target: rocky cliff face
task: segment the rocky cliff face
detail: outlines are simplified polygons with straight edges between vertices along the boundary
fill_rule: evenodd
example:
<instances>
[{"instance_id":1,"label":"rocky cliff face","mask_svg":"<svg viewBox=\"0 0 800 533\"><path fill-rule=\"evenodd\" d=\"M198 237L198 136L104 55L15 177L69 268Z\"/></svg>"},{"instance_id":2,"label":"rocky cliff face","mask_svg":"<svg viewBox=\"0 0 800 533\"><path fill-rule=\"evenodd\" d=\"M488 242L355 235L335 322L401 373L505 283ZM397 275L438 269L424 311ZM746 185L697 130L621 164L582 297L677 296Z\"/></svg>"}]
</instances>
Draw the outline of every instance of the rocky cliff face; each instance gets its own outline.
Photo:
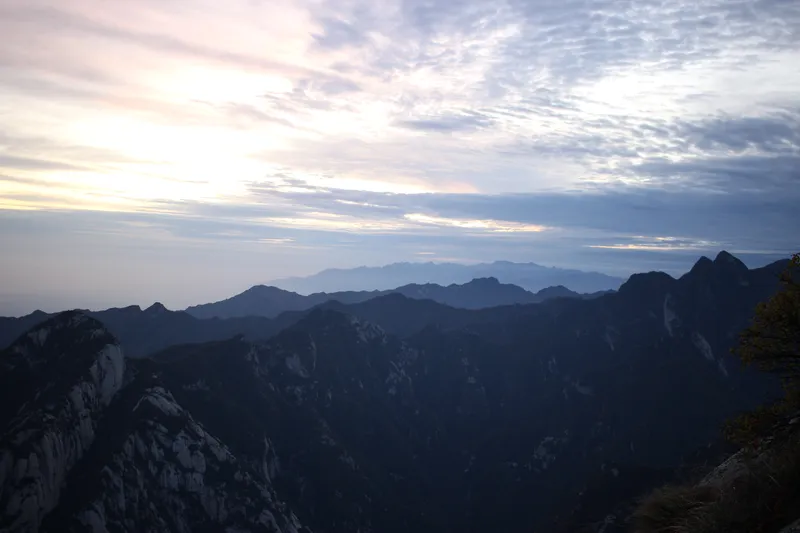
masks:
<instances>
[{"instance_id":1,"label":"rocky cliff face","mask_svg":"<svg viewBox=\"0 0 800 533\"><path fill-rule=\"evenodd\" d=\"M0 453L0 508L4 510L3 522L13 531L33 531L38 528L44 516L57 506L67 475L92 446L100 418L122 385L125 363L119 346L100 324L80 314L67 313L33 330L13 345L2 361L9 368L2 378L4 412L2 446Z\"/></svg>"},{"instance_id":2,"label":"rocky cliff face","mask_svg":"<svg viewBox=\"0 0 800 533\"><path fill-rule=\"evenodd\" d=\"M116 419L103 428L102 440L70 478L67 486L76 492L63 498L57 511L45 521L45 530L60 531L67 523L73 530L110 531L171 531L182 532L216 530L295 533L302 530L298 520L276 497L268 473L272 467L267 460L256 468L239 460L225 444L212 435L178 404L171 393L159 385L143 386L137 383L130 386L138 390L125 391L115 412L108 413Z\"/></svg>"},{"instance_id":3,"label":"rocky cliff face","mask_svg":"<svg viewBox=\"0 0 800 533\"><path fill-rule=\"evenodd\" d=\"M128 368L117 342L100 323L79 313L67 312L29 331L0 356L4 369L1 379L3 417L0 421L0 530L13 532L46 531L206 531L210 530L290 532L303 531L296 517L278 499L271 484L276 465L269 442L264 439L261 461L244 463L191 416L160 383L158 375L141 368Z\"/></svg>"}]
</instances>

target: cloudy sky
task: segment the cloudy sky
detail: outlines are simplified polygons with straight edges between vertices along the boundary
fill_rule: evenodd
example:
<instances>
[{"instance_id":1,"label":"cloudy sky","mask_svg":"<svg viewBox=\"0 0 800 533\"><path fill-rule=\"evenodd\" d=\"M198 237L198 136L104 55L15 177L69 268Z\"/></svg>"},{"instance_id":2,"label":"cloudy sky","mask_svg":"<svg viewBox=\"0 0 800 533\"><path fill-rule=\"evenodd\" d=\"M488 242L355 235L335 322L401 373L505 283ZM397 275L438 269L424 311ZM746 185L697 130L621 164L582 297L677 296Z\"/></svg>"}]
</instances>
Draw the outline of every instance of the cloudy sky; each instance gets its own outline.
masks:
<instances>
[{"instance_id":1,"label":"cloudy sky","mask_svg":"<svg viewBox=\"0 0 800 533\"><path fill-rule=\"evenodd\" d=\"M679 274L699 256L726 248L756 266L798 250L800 193L800 2L787 0L189 0L0 0L0 310L163 302L174 308L227 295L259 282L334 266L378 265L396 261L526 261L620 274L656 268Z\"/></svg>"}]
</instances>

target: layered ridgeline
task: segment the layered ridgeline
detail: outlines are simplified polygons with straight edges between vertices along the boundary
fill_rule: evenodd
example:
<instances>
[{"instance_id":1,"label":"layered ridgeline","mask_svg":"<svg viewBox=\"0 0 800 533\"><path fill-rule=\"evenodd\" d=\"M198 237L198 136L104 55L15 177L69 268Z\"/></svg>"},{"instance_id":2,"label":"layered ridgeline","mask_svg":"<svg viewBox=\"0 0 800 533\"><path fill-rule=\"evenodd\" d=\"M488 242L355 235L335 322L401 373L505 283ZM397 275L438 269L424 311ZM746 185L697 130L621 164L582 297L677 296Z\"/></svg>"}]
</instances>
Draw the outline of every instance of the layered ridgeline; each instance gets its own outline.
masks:
<instances>
[{"instance_id":1,"label":"layered ridgeline","mask_svg":"<svg viewBox=\"0 0 800 533\"><path fill-rule=\"evenodd\" d=\"M472 320L471 315L449 309L470 310L506 305L536 303L556 298L595 298L605 293L580 294L561 286L549 287L534 294L514 285L502 284L493 278L475 280L463 285L410 285L387 291L321 293L305 296L273 287L257 286L223 301L191 307L185 311L168 310L159 302L145 309L134 306L84 313L102 322L120 340L127 354L134 357L148 355L175 344L196 343L225 339L240 333L250 340L264 340L298 320L314 307L321 306L335 307L344 304L365 304L372 299L395 295L445 304L447 308L434 306L446 313L456 313L465 322ZM39 311L18 318L0 317L0 348L6 347L25 331L53 315ZM375 305L382 308L387 302L381 301Z\"/></svg>"},{"instance_id":2,"label":"layered ridgeline","mask_svg":"<svg viewBox=\"0 0 800 533\"><path fill-rule=\"evenodd\" d=\"M264 343L253 344L242 337L200 345L176 346L147 359L121 360L115 338L98 322L79 313L65 313L34 328L0 355L0 458L0 531L132 530L136 531L302 531L351 532L550 531L575 519L575 509L583 509L580 520L605 524L610 482L615 498L631 497L715 442L721 422L778 394L775 382L743 368L727 351L752 315L755 304L775 292L780 264L751 271L728 253L713 260L703 259L681 280L657 273L635 275L616 293L590 300L558 299L540 304L479 311L454 310L460 317L411 332L404 340L341 309L315 309ZM372 313L392 328L402 328L408 311L437 304L396 295L367 302L356 314ZM407 305L400 311L375 310L380 303Z\"/></svg>"},{"instance_id":3,"label":"layered ridgeline","mask_svg":"<svg viewBox=\"0 0 800 533\"><path fill-rule=\"evenodd\" d=\"M575 292L563 286L548 287L534 293L512 284L504 284L492 277L475 279L462 285L452 284L445 286L434 284L411 284L388 290L352 291L325 293L316 293L306 296L271 286L258 285L230 298L217 302L189 307L186 311L197 318L229 318L253 316L274 317L288 311L302 311L330 302L345 304L356 304L384 296L396 294L412 299L429 300L459 309L481 309L506 305L538 303L555 298L593 298L598 297L608 291L583 294Z\"/></svg>"},{"instance_id":4,"label":"layered ridgeline","mask_svg":"<svg viewBox=\"0 0 800 533\"><path fill-rule=\"evenodd\" d=\"M286 290L306 294L322 292L386 290L409 284L433 284L446 285L452 283L463 284L477 278L493 277L506 284L513 284L532 292L537 292L545 288L562 285L580 293L590 293L617 289L624 280L601 273L544 266L534 263L517 263L506 261L468 265L452 263L396 263L378 267L361 267L349 269L328 269L308 277L297 277L275 280L271 284Z\"/></svg>"}]
</instances>

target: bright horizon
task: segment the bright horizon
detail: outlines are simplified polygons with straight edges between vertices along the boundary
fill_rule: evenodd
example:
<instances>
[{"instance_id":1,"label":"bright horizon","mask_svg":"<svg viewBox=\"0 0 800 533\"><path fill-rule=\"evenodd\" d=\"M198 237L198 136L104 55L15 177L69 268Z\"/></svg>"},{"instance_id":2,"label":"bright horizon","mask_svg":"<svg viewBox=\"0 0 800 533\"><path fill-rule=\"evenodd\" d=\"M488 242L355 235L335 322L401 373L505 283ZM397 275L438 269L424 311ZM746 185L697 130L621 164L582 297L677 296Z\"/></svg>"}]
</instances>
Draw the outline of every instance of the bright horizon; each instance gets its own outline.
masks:
<instances>
[{"instance_id":1,"label":"bright horizon","mask_svg":"<svg viewBox=\"0 0 800 533\"><path fill-rule=\"evenodd\" d=\"M800 3L717 0L658 2L506 0L394 0L378 3L363 0L189 1L0 0L0 117L0 309L48 307L105 307L161 301L173 309L226 297L255 284L321 270L408 261L490 262L501 259L625 275L640 271L684 272L699 257L726 249L755 267L796 253L800 171Z\"/></svg>"},{"instance_id":2,"label":"bright horizon","mask_svg":"<svg viewBox=\"0 0 800 533\"><path fill-rule=\"evenodd\" d=\"M129 301L118 298L102 298L93 300L85 295L59 294L46 298L34 294L6 296L4 300L0 299L0 316L23 316L36 311L57 312L72 309L86 309L97 311L113 308L120 308L134 305L145 309L158 302L171 310L183 310L194 305L210 303L223 300L239 294L256 285L276 286L292 292L291 288L282 287L281 281L289 280L293 277L287 277L246 284L231 288L229 293L222 288L198 293L186 299L176 299L165 301L161 299L148 300L142 299ZM415 261L376 265L361 265L362 268L377 268L400 264L450 264L467 265L488 264L505 260L497 260L488 262L476 261L469 262L429 261ZM683 266L679 262L671 269L657 269L667 273L676 278L688 272L697 260L703 256L691 257L687 256L682 259L690 262ZM751 269L762 267L774 262L765 256L751 256L747 257L737 256ZM626 273L620 272L616 274L588 269L583 272L595 272L606 274L626 280L632 274L652 271L646 268L640 271ZM554 265L539 265L548 268L564 268ZM705 255L710 259L714 259L716 253ZM328 269L312 272L311 275L318 274ZM308 295L309 291L300 291L299 294ZM777 259L787 259L788 255ZM308 276L296 276L302 278Z\"/></svg>"}]
</instances>

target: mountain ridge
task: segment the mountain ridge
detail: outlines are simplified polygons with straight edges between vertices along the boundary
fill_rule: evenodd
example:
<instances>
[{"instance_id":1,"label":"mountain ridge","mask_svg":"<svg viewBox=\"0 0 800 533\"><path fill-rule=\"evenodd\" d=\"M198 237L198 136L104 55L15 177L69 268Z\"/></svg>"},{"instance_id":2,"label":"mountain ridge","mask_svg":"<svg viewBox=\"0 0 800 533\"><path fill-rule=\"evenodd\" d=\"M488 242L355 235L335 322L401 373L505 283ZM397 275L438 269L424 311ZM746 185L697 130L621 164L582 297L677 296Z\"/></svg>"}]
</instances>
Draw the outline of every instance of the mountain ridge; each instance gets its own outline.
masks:
<instances>
[{"instance_id":1,"label":"mountain ridge","mask_svg":"<svg viewBox=\"0 0 800 533\"><path fill-rule=\"evenodd\" d=\"M85 446L82 459L57 471L68 471L58 503L42 515L42 531L80 530L83 523L114 529L202 531L202 526L255 531L295 531L421 533L552 530L580 507L588 516L612 503L599 486L584 494L589 479L606 484L618 479L615 493L644 489L683 465L686 457L717 442L721 422L780 394L777 382L744 366L727 351L759 302L776 291L778 265L736 273L722 261L711 269L676 278L657 274L633 276L627 289L590 300L559 298L543 303L467 311L393 294L365 302L380 320L370 320L362 308L333 302L305 312L265 341L251 342L240 336L199 344L174 346L144 359L125 359L125 376L109 403L97 403L94 392L83 403L101 406L89 418L95 440ZM21 406L76 405L68 394L85 379L62 369L71 356L78 371L101 359L88 337L107 345L107 330L93 338L97 325L75 331L74 342L21 361L52 361L51 371L38 374L38 385L9 392ZM45 471L32 469L33 460L9 443L41 432L21 433L8 420L17 417L16 407L0 417L0 456L5 472L24 472L0 476L0 484L45 483ZM61 342L42 333L48 323L31 329L0 355L0 378L16 383L19 345L42 351L40 339ZM70 440L71 422L46 426L53 442ZM65 400L28 403L46 390ZM432 311L413 328L407 326L425 307ZM47 418L24 416L34 430ZM0 527L16 519L3 510ZM391 334L392 329L408 329L404 339Z\"/></svg>"},{"instance_id":2,"label":"mountain ridge","mask_svg":"<svg viewBox=\"0 0 800 533\"><path fill-rule=\"evenodd\" d=\"M198 318L233 318L251 316L275 317L284 312L303 311L333 300L345 304L356 304L395 293L414 299L428 299L453 307L467 309L478 309L505 305L538 303L555 297L593 298L605 293L579 294L561 285L548 287L534 293L512 284L502 284L496 277L474 278L465 284L452 283L446 286L433 283L404 285L390 290L323 292L305 296L273 286L257 285L227 299L211 303L191 306L185 311Z\"/></svg>"},{"instance_id":3,"label":"mountain ridge","mask_svg":"<svg viewBox=\"0 0 800 533\"><path fill-rule=\"evenodd\" d=\"M75 310L102 322L120 341L129 356L134 357L146 356L175 344L206 342L228 338L241 334L252 340L268 338L279 331L283 323L279 320L274 320L258 317L245 317L222 320L216 318L204 320L198 319L182 311L172 311L159 304L143 310L136 305L119 308L112 308L102 311ZM0 350L9 345L27 330L59 314L37 311L23 317L0 317Z\"/></svg>"},{"instance_id":4,"label":"mountain ridge","mask_svg":"<svg viewBox=\"0 0 800 533\"><path fill-rule=\"evenodd\" d=\"M198 319L183 311L171 311L159 308L159 313L149 313L135 305L87 313L101 320L120 340L130 356L145 356L173 344L205 342L242 335L249 340L264 340L301 319L309 310L284 312L272 319L252 316L226 319ZM353 304L329 301L318 305L328 308L336 309L376 322L392 333L404 337L415 333L432 324L447 328L465 327L471 323L486 324L497 324L515 317L536 314L527 304L509 305L477 310L459 309L429 300L414 300L398 294L388 294ZM744 279L724 275L726 265L701 256L690 271L677 279L662 272L635 274L616 293L589 295L584 298L591 301L604 299L619 293L649 292L657 295L673 282L706 284L710 287L717 284L718 276L739 287ZM19 318L0 317L0 348L7 346L25 331L54 315L38 311ZM764 267L748 270L761 278L775 278L789 261L783 260ZM561 295L557 287L544 290L544 298L554 310L565 307L552 299Z\"/></svg>"}]
</instances>

